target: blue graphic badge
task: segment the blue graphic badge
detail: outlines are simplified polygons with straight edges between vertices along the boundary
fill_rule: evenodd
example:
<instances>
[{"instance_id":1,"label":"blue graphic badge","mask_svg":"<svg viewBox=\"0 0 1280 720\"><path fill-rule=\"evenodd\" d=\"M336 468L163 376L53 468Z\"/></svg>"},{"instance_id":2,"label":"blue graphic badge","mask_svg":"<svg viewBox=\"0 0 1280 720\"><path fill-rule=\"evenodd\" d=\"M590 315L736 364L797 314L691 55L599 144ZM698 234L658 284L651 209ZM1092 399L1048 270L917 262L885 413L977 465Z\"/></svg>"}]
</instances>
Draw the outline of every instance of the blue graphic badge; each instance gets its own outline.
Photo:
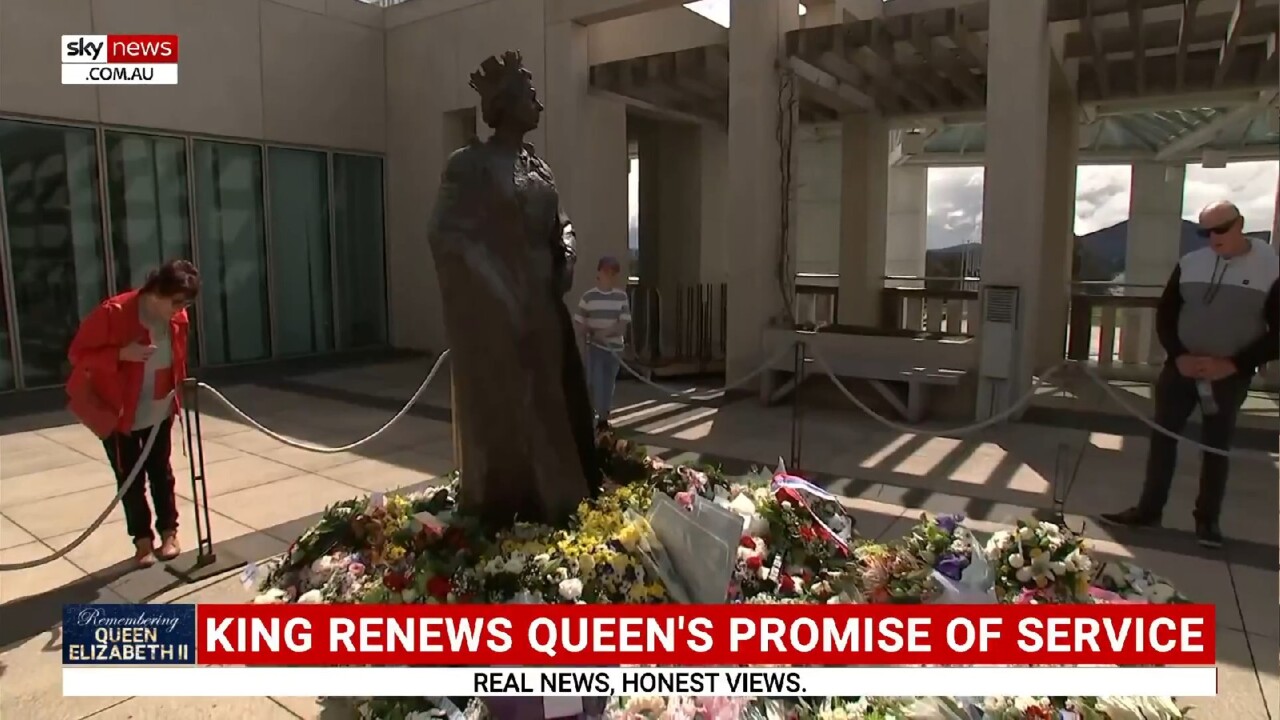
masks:
<instances>
[{"instance_id":1,"label":"blue graphic badge","mask_svg":"<svg viewBox=\"0 0 1280 720\"><path fill-rule=\"evenodd\" d=\"M196 660L196 614L194 605L143 605L90 604L86 605L65 605L63 612L63 665L194 665Z\"/></svg>"}]
</instances>

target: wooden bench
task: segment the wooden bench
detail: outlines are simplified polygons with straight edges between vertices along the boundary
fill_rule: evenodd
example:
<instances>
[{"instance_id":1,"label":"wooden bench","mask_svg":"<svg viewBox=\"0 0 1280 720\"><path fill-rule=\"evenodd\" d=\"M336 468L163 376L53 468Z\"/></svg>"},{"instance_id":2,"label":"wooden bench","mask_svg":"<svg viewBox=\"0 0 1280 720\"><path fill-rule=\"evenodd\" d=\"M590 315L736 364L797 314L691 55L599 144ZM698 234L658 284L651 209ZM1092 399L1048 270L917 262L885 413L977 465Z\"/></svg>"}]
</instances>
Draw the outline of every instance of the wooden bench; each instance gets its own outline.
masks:
<instances>
[{"instance_id":1,"label":"wooden bench","mask_svg":"<svg viewBox=\"0 0 1280 720\"><path fill-rule=\"evenodd\" d=\"M956 387L969 375L969 371L961 369L921 366L884 360L833 357L824 355L834 374L842 380L855 379L867 381L908 423L920 423L927 415L930 391L934 387ZM796 390L794 357L785 357L774 362L770 369L764 372L764 378L761 384L761 400L767 405L775 403ZM804 377L827 376L826 370L811 357L805 359ZM905 385L905 399L892 387L886 383ZM792 376L780 385L779 378Z\"/></svg>"}]
</instances>

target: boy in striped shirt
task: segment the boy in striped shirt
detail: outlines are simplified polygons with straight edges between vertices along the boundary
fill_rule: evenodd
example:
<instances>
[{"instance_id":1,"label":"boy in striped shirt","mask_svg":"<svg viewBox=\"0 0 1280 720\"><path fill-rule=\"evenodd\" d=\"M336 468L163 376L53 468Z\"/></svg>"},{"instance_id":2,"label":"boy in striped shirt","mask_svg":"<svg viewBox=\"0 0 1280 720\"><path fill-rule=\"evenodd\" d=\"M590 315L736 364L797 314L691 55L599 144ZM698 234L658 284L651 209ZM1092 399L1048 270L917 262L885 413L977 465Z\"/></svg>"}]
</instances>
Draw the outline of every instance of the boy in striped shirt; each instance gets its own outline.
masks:
<instances>
[{"instance_id":1,"label":"boy in striped shirt","mask_svg":"<svg viewBox=\"0 0 1280 720\"><path fill-rule=\"evenodd\" d=\"M620 361L618 355L623 351L625 330L631 319L628 298L624 288L620 288L621 268L617 258L607 256L600 259L597 269L597 285L583 294L574 317L576 327L586 341L585 366L588 388L596 419L598 429L607 428Z\"/></svg>"}]
</instances>

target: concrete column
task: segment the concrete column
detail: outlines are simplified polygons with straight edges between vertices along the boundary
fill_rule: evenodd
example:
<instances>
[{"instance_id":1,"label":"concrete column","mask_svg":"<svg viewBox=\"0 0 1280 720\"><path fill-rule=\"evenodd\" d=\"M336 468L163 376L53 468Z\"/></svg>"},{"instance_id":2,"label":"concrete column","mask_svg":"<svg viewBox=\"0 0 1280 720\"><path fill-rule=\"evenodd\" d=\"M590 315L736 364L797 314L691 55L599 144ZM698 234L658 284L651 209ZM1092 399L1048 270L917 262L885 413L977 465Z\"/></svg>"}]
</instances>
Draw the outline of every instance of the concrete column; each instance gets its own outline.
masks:
<instances>
[{"instance_id":1,"label":"concrete column","mask_svg":"<svg viewBox=\"0 0 1280 720\"><path fill-rule=\"evenodd\" d=\"M1127 231L1124 280L1129 285L1163 285L1180 259L1181 230L1185 177L1185 165L1173 166L1148 162L1132 164L1130 214ZM1128 362L1156 362L1163 353L1155 337L1154 317L1151 312L1134 310L1124 312L1121 319L1121 359ZM1141 295L1159 291L1137 288L1126 288L1126 292Z\"/></svg>"},{"instance_id":2,"label":"concrete column","mask_svg":"<svg viewBox=\"0 0 1280 720\"><path fill-rule=\"evenodd\" d=\"M728 269L730 249L727 232L730 208L727 187L728 160L728 134L720 127L704 126L700 129L701 151L701 195L700 282L716 285L727 282L729 278Z\"/></svg>"},{"instance_id":3,"label":"concrete column","mask_svg":"<svg viewBox=\"0 0 1280 720\"><path fill-rule=\"evenodd\" d=\"M1006 338L988 338L979 326L980 358L977 415L982 420L1004 411L1031 388L1032 367L1038 344L1037 309L1044 289L1041 278L1027 273L1041 267L1045 257L1043 239L1046 225L1048 114L1050 89L1051 47L1048 22L1048 0L990 0L986 136L1001 139L986 149L981 277L984 295L989 286L1013 286L1019 291L1014 344L1010 346Z\"/></svg>"},{"instance_id":4,"label":"concrete column","mask_svg":"<svg viewBox=\"0 0 1280 720\"><path fill-rule=\"evenodd\" d=\"M1047 123L1045 208L1042 261L1040 267L1040 304L1035 308L1036 326L1040 329L1032 367L1038 372L1060 363L1065 356L1067 327L1071 295L1077 177L1079 113L1074 93L1060 66L1052 69Z\"/></svg>"},{"instance_id":5,"label":"concrete column","mask_svg":"<svg viewBox=\"0 0 1280 720\"><path fill-rule=\"evenodd\" d=\"M886 261L884 274L890 276L924 276L926 271L928 166L892 166L888 171L888 207Z\"/></svg>"},{"instance_id":6,"label":"concrete column","mask_svg":"<svg viewBox=\"0 0 1280 720\"><path fill-rule=\"evenodd\" d=\"M841 146L841 182L838 313L840 323L846 325L877 326L880 319L880 300L886 263L886 239L889 199L889 129L882 117L869 114L848 114L842 123Z\"/></svg>"},{"instance_id":7,"label":"concrete column","mask_svg":"<svg viewBox=\"0 0 1280 720\"><path fill-rule=\"evenodd\" d=\"M762 331L772 320L785 320L784 297L792 296L793 278L777 278L782 205L778 195L781 187L780 150L777 135L779 115L780 85L777 64L785 49L785 33L798 26L798 4L793 0L736 0L731 3L728 159L728 195L733 204L727 235L734 240L734 251L730 253L726 373L730 383L755 370L764 359L762 355Z\"/></svg>"},{"instance_id":8,"label":"concrete column","mask_svg":"<svg viewBox=\"0 0 1280 720\"><path fill-rule=\"evenodd\" d=\"M796 218L795 233L798 273L835 274L839 271L841 174L842 168L840 129L838 125L806 125L798 134L795 146L796 163Z\"/></svg>"},{"instance_id":9,"label":"concrete column","mask_svg":"<svg viewBox=\"0 0 1280 720\"><path fill-rule=\"evenodd\" d=\"M614 255L624 262L627 255L627 220L628 216L626 110L624 105L613 101L589 96L588 29L568 21L546 26L546 78L535 78L547 109L542 120L545 148L537 148L554 172L562 204L574 225L577 236L579 263L572 290L565 301L575 305L578 296L594 283L596 262L602 255Z\"/></svg>"}]
</instances>

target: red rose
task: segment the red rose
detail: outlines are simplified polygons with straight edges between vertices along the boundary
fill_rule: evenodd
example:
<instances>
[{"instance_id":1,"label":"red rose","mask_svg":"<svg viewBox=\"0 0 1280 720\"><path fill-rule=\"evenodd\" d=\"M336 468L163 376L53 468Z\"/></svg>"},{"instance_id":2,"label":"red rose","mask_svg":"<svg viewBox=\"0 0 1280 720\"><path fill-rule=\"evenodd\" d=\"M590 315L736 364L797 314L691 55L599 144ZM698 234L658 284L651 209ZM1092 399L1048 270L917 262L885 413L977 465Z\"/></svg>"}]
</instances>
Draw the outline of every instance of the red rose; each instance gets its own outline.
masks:
<instances>
[{"instance_id":1,"label":"red rose","mask_svg":"<svg viewBox=\"0 0 1280 720\"><path fill-rule=\"evenodd\" d=\"M408 576L404 573L392 571L387 571L383 577L383 585L390 590L397 592L403 591L408 586Z\"/></svg>"},{"instance_id":2,"label":"red rose","mask_svg":"<svg viewBox=\"0 0 1280 720\"><path fill-rule=\"evenodd\" d=\"M817 538L817 531L812 527L808 525L799 527L799 533L804 540L811 541Z\"/></svg>"},{"instance_id":3,"label":"red rose","mask_svg":"<svg viewBox=\"0 0 1280 720\"><path fill-rule=\"evenodd\" d=\"M429 579L426 587L427 593L433 598L439 601L445 601L452 589L451 580L447 576L436 575Z\"/></svg>"},{"instance_id":4,"label":"red rose","mask_svg":"<svg viewBox=\"0 0 1280 720\"><path fill-rule=\"evenodd\" d=\"M740 539L740 546L747 549L755 549L755 541L751 536L745 535Z\"/></svg>"},{"instance_id":5,"label":"red rose","mask_svg":"<svg viewBox=\"0 0 1280 720\"><path fill-rule=\"evenodd\" d=\"M762 558L757 555L755 556L751 556L746 559L745 564L747 568L754 570L761 568L763 564Z\"/></svg>"},{"instance_id":6,"label":"red rose","mask_svg":"<svg viewBox=\"0 0 1280 720\"><path fill-rule=\"evenodd\" d=\"M779 577L779 587L784 592L792 592L795 588L794 580L788 575L784 574Z\"/></svg>"}]
</instances>

